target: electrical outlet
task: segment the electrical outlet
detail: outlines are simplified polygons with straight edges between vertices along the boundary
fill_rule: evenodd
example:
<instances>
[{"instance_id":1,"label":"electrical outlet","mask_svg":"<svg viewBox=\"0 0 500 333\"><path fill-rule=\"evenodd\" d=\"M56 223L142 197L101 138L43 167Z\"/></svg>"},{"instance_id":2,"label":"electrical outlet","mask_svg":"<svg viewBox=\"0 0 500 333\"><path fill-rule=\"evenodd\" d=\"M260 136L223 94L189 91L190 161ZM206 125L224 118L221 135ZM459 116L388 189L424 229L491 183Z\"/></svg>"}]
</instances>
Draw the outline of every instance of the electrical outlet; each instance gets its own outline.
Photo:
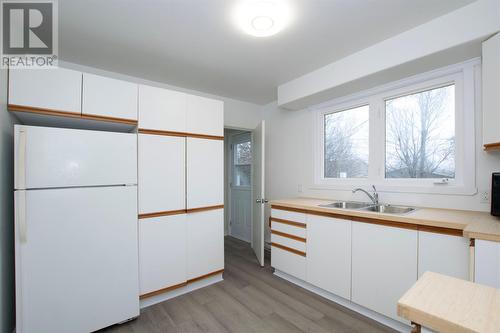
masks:
<instances>
[{"instance_id":1,"label":"electrical outlet","mask_svg":"<svg viewBox=\"0 0 500 333\"><path fill-rule=\"evenodd\" d=\"M485 190L480 192L480 202L483 203L489 203L491 202L490 195L490 191Z\"/></svg>"},{"instance_id":2,"label":"electrical outlet","mask_svg":"<svg viewBox=\"0 0 500 333\"><path fill-rule=\"evenodd\" d=\"M303 192L302 184L299 184L298 187L298 192L301 193Z\"/></svg>"}]
</instances>

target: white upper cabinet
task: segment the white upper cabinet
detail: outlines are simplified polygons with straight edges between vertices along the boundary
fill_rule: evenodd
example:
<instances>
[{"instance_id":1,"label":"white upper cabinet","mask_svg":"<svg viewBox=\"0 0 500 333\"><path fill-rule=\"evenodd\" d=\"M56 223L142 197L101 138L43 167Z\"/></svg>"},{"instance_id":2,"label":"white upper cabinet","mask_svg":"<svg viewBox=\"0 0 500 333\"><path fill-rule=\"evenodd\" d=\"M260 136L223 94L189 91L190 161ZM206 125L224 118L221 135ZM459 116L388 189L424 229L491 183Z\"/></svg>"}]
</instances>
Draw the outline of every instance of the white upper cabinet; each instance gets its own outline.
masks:
<instances>
[{"instance_id":1,"label":"white upper cabinet","mask_svg":"<svg viewBox=\"0 0 500 333\"><path fill-rule=\"evenodd\" d=\"M179 132L186 132L186 118L187 96L185 93L143 85L139 85L139 128L164 131Z\"/></svg>"},{"instance_id":2,"label":"white upper cabinet","mask_svg":"<svg viewBox=\"0 0 500 333\"><path fill-rule=\"evenodd\" d=\"M224 117L223 113L224 103L221 101L193 95L188 95L187 100L187 132L190 133L218 136L224 136Z\"/></svg>"},{"instance_id":3,"label":"white upper cabinet","mask_svg":"<svg viewBox=\"0 0 500 333\"><path fill-rule=\"evenodd\" d=\"M187 270L188 280L200 277L204 275L224 269L224 234L223 209L212 210L187 214L187 258Z\"/></svg>"},{"instance_id":4,"label":"white upper cabinet","mask_svg":"<svg viewBox=\"0 0 500 333\"><path fill-rule=\"evenodd\" d=\"M407 322L397 315L397 303L401 296L417 281L417 231L366 223L352 222L352 301L358 304L397 320Z\"/></svg>"},{"instance_id":5,"label":"white upper cabinet","mask_svg":"<svg viewBox=\"0 0 500 333\"><path fill-rule=\"evenodd\" d=\"M138 182L139 204L139 213L143 214L185 209L185 138L181 137L176 137L156 135L138 134Z\"/></svg>"},{"instance_id":6,"label":"white upper cabinet","mask_svg":"<svg viewBox=\"0 0 500 333\"><path fill-rule=\"evenodd\" d=\"M223 146L224 142L222 140L202 139L187 137L187 209L211 206L220 205L224 203L223 179L224 165L224 151Z\"/></svg>"},{"instance_id":7,"label":"white upper cabinet","mask_svg":"<svg viewBox=\"0 0 500 333\"><path fill-rule=\"evenodd\" d=\"M311 215L307 215L307 282L325 290L347 299L350 299L351 285L351 221L347 220Z\"/></svg>"},{"instance_id":8,"label":"white upper cabinet","mask_svg":"<svg viewBox=\"0 0 500 333\"><path fill-rule=\"evenodd\" d=\"M14 105L48 110L53 111L81 114L81 104L82 74L81 72L60 68L55 69L36 69L31 70L27 69L9 70L9 104Z\"/></svg>"},{"instance_id":9,"label":"white upper cabinet","mask_svg":"<svg viewBox=\"0 0 500 333\"><path fill-rule=\"evenodd\" d=\"M131 120L137 120L137 111L138 85L133 83L104 77L85 73L83 75L83 96L82 113L85 115L91 115L98 116Z\"/></svg>"},{"instance_id":10,"label":"white upper cabinet","mask_svg":"<svg viewBox=\"0 0 500 333\"><path fill-rule=\"evenodd\" d=\"M483 113L483 144L487 145L490 144L500 143L500 33L483 42L482 53L482 71L483 87L482 85L483 97L482 107Z\"/></svg>"},{"instance_id":11,"label":"white upper cabinet","mask_svg":"<svg viewBox=\"0 0 500 333\"><path fill-rule=\"evenodd\" d=\"M184 283L187 279L187 257L186 214L175 215L144 219L139 220L139 266L140 294L142 295Z\"/></svg>"},{"instance_id":12,"label":"white upper cabinet","mask_svg":"<svg viewBox=\"0 0 500 333\"><path fill-rule=\"evenodd\" d=\"M464 237L455 236L419 231L418 235L418 277L422 276L426 271L430 271L466 280L469 280L469 239Z\"/></svg>"}]
</instances>

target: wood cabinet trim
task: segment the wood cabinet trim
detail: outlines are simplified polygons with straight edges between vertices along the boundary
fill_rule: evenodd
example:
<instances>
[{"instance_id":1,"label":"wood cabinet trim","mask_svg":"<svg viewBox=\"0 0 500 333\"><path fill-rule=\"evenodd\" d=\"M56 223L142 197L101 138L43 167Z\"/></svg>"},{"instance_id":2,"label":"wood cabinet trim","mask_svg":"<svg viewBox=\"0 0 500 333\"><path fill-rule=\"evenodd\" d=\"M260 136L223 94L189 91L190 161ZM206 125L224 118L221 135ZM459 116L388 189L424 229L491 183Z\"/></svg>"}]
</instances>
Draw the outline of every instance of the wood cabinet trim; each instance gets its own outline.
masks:
<instances>
[{"instance_id":1,"label":"wood cabinet trim","mask_svg":"<svg viewBox=\"0 0 500 333\"><path fill-rule=\"evenodd\" d=\"M270 226L272 226L272 222L275 222L289 225L297 227L306 229L307 227L307 225L303 223L297 222L292 221L278 218L271 217L270 219L271 223Z\"/></svg>"},{"instance_id":2,"label":"wood cabinet trim","mask_svg":"<svg viewBox=\"0 0 500 333\"><path fill-rule=\"evenodd\" d=\"M12 112L18 112L31 113L43 115L71 118L80 119L100 121L107 122L120 123L130 125L137 126L138 122L137 120L128 119L103 116L97 115L85 114L74 112L49 109L27 106L18 105L14 104L8 104L8 110Z\"/></svg>"},{"instance_id":3,"label":"wood cabinet trim","mask_svg":"<svg viewBox=\"0 0 500 333\"><path fill-rule=\"evenodd\" d=\"M187 285L187 282L182 282L182 283L175 285L167 287L154 291L143 294L139 296L139 299L143 299L161 294L177 289L178 289Z\"/></svg>"},{"instance_id":4,"label":"wood cabinet trim","mask_svg":"<svg viewBox=\"0 0 500 333\"><path fill-rule=\"evenodd\" d=\"M157 212L151 213L139 214L138 217L140 219L144 219L157 217L174 215L185 214L186 214L186 210L184 209L180 210L176 210Z\"/></svg>"},{"instance_id":5,"label":"wood cabinet trim","mask_svg":"<svg viewBox=\"0 0 500 333\"><path fill-rule=\"evenodd\" d=\"M298 241L305 243L306 243L306 238L299 237L297 236L271 229L271 234L273 234L284 237Z\"/></svg>"},{"instance_id":6,"label":"wood cabinet trim","mask_svg":"<svg viewBox=\"0 0 500 333\"><path fill-rule=\"evenodd\" d=\"M224 208L224 204L219 205L209 206L204 207L190 208L185 211L188 213L192 213L201 212L205 211L222 209Z\"/></svg>"},{"instance_id":7,"label":"wood cabinet trim","mask_svg":"<svg viewBox=\"0 0 500 333\"><path fill-rule=\"evenodd\" d=\"M491 151L500 150L500 142L498 142L494 143L484 144L484 150L487 151Z\"/></svg>"},{"instance_id":8,"label":"wood cabinet trim","mask_svg":"<svg viewBox=\"0 0 500 333\"><path fill-rule=\"evenodd\" d=\"M154 291L143 294L138 297L141 299L143 299L161 294L177 289L187 286L189 284L206 278L220 274L224 272L224 268L195 278L190 279L185 282L167 287Z\"/></svg>"},{"instance_id":9,"label":"wood cabinet trim","mask_svg":"<svg viewBox=\"0 0 500 333\"><path fill-rule=\"evenodd\" d=\"M224 272L224 269L222 269L197 277L193 278L188 280L187 283L192 283L206 278L220 274Z\"/></svg>"},{"instance_id":10,"label":"wood cabinet trim","mask_svg":"<svg viewBox=\"0 0 500 333\"><path fill-rule=\"evenodd\" d=\"M301 256L306 257L306 253L302 251L297 250L283 245L277 243L271 242L271 246L273 246L275 247L291 253L296 254Z\"/></svg>"},{"instance_id":11,"label":"wood cabinet trim","mask_svg":"<svg viewBox=\"0 0 500 333\"><path fill-rule=\"evenodd\" d=\"M321 212L312 210L289 207L277 205L271 205L271 208L280 210L284 210L320 216L343 219L357 222L368 223L386 226L412 230L429 232L433 233L457 236L459 237L463 237L463 230L451 228L432 226L413 223L400 222L377 218L355 216L333 212ZM283 220L272 218L270 220L284 223Z\"/></svg>"},{"instance_id":12,"label":"wood cabinet trim","mask_svg":"<svg viewBox=\"0 0 500 333\"><path fill-rule=\"evenodd\" d=\"M158 135L167 136L184 137L188 137L204 139L217 140L224 140L224 136L221 136L209 135L184 132L167 131L139 128L138 132L141 134Z\"/></svg>"}]
</instances>

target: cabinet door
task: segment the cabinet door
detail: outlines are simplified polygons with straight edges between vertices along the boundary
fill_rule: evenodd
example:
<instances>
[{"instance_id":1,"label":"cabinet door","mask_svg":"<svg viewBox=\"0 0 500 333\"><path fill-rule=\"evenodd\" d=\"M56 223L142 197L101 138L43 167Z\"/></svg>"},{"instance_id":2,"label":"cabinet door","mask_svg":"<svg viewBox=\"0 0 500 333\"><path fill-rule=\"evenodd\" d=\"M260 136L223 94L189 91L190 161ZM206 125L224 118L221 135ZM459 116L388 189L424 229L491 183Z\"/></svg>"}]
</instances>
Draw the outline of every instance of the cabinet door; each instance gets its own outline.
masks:
<instances>
[{"instance_id":1,"label":"cabinet door","mask_svg":"<svg viewBox=\"0 0 500 333\"><path fill-rule=\"evenodd\" d=\"M9 70L9 104L50 110L55 111L81 114L81 102L82 72L60 68L56 69L32 70L27 69Z\"/></svg>"},{"instance_id":2,"label":"cabinet door","mask_svg":"<svg viewBox=\"0 0 500 333\"><path fill-rule=\"evenodd\" d=\"M187 260L186 235L186 215L183 214L144 219L139 220L139 266L140 294L142 295L180 284L186 282L187 278L187 268L186 264Z\"/></svg>"},{"instance_id":3,"label":"cabinet door","mask_svg":"<svg viewBox=\"0 0 500 333\"><path fill-rule=\"evenodd\" d=\"M491 241L479 240L475 240L475 282L493 287L499 289L500 289L500 243Z\"/></svg>"},{"instance_id":4,"label":"cabinet door","mask_svg":"<svg viewBox=\"0 0 500 333\"><path fill-rule=\"evenodd\" d=\"M458 278L468 280L469 276L469 239L463 237L418 231L418 277L422 276L427 271L431 271Z\"/></svg>"},{"instance_id":5,"label":"cabinet door","mask_svg":"<svg viewBox=\"0 0 500 333\"><path fill-rule=\"evenodd\" d=\"M83 94L82 113L88 115L93 115L114 118L133 120L137 120L137 109L138 85L133 83L104 77L85 73L83 75Z\"/></svg>"},{"instance_id":6,"label":"cabinet door","mask_svg":"<svg viewBox=\"0 0 500 333\"><path fill-rule=\"evenodd\" d=\"M223 107L224 105L222 101L192 95L188 95L187 100L187 132L192 133L219 136L223 136L224 128L224 122Z\"/></svg>"},{"instance_id":7,"label":"cabinet door","mask_svg":"<svg viewBox=\"0 0 500 333\"><path fill-rule=\"evenodd\" d=\"M307 281L312 284L325 290L350 300L351 286L351 221L334 218L330 218L312 215L307 215Z\"/></svg>"},{"instance_id":8,"label":"cabinet door","mask_svg":"<svg viewBox=\"0 0 500 333\"><path fill-rule=\"evenodd\" d=\"M139 85L139 127L143 129L147 129L167 131L178 132L186 132L186 95L185 93L149 86Z\"/></svg>"},{"instance_id":9,"label":"cabinet door","mask_svg":"<svg viewBox=\"0 0 500 333\"><path fill-rule=\"evenodd\" d=\"M143 214L185 209L185 138L156 135L139 134L138 137L139 142L138 147L138 171L139 213Z\"/></svg>"},{"instance_id":10,"label":"cabinet door","mask_svg":"<svg viewBox=\"0 0 500 333\"><path fill-rule=\"evenodd\" d=\"M498 111L500 108L500 34L497 34L483 43L482 54L482 65L483 69L481 74L483 82L482 88L483 94L483 143L486 144L496 143L500 142L500 133L499 129L500 125L500 112Z\"/></svg>"},{"instance_id":11,"label":"cabinet door","mask_svg":"<svg viewBox=\"0 0 500 333\"><path fill-rule=\"evenodd\" d=\"M224 159L223 144L223 140L216 140L192 138L187 138L187 209L219 205L223 204L224 200L223 195L223 165Z\"/></svg>"},{"instance_id":12,"label":"cabinet door","mask_svg":"<svg viewBox=\"0 0 500 333\"><path fill-rule=\"evenodd\" d=\"M366 223L352 222L352 301L380 313L399 321L406 322L397 315L397 302L401 297L417 280L417 231L384 226Z\"/></svg>"},{"instance_id":13,"label":"cabinet door","mask_svg":"<svg viewBox=\"0 0 500 333\"><path fill-rule=\"evenodd\" d=\"M188 255L188 280L196 278L220 270L224 268L224 234L223 209L212 210L187 214Z\"/></svg>"}]
</instances>

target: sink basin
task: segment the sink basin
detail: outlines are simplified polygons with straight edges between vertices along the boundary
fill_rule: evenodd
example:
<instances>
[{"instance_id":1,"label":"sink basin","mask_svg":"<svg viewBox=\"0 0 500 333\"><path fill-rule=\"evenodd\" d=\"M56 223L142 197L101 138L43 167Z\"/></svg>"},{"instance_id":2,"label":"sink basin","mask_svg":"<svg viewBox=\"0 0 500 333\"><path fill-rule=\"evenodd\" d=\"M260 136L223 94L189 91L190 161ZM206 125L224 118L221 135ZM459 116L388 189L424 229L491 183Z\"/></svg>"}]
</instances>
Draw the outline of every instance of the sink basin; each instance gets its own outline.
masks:
<instances>
[{"instance_id":1,"label":"sink basin","mask_svg":"<svg viewBox=\"0 0 500 333\"><path fill-rule=\"evenodd\" d=\"M368 207L373 204L371 203L359 202L341 201L343 202L335 202L330 204L318 205L321 207L332 208L351 209L359 209Z\"/></svg>"},{"instance_id":2,"label":"sink basin","mask_svg":"<svg viewBox=\"0 0 500 333\"><path fill-rule=\"evenodd\" d=\"M412 207L397 206L387 205L374 205L372 206L367 207L360 209L363 210L370 211L374 212L390 214L406 214L415 211L416 209Z\"/></svg>"}]
</instances>

